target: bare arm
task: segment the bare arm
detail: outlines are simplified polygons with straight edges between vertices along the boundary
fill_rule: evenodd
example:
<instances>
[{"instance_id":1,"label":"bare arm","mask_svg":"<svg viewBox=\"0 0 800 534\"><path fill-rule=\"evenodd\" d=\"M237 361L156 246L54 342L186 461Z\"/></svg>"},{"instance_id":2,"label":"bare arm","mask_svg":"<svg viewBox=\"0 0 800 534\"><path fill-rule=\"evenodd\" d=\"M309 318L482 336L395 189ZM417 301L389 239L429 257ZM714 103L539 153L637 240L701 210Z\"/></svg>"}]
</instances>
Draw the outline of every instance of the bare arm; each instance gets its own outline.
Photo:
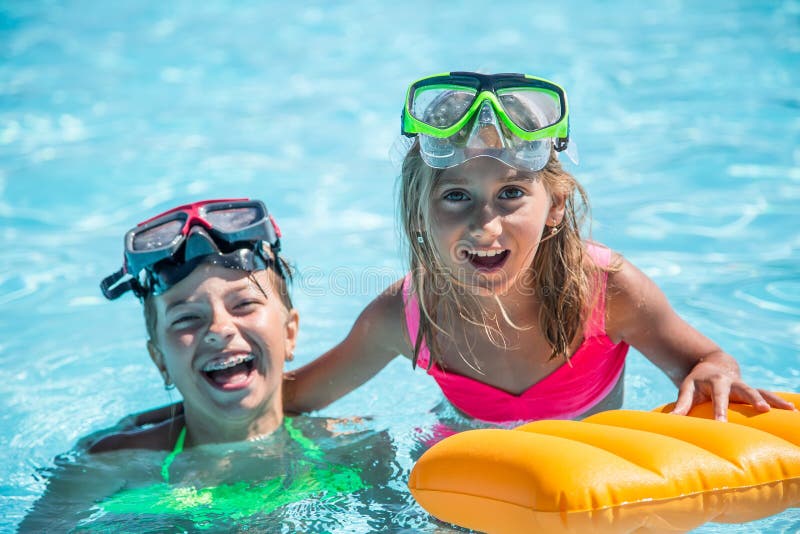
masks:
<instances>
[{"instance_id":1,"label":"bare arm","mask_svg":"<svg viewBox=\"0 0 800 534\"><path fill-rule=\"evenodd\" d=\"M183 414L183 402L179 401L174 403L156 408L139 412L125 416L116 423L113 430L117 431L124 430L130 430L142 427L148 425L158 424L168 419L174 418L175 416Z\"/></svg>"},{"instance_id":2,"label":"bare arm","mask_svg":"<svg viewBox=\"0 0 800 534\"><path fill-rule=\"evenodd\" d=\"M320 409L361 385L374 376L399 354L408 354L410 350L404 326L404 315L400 280L394 283L368 305L360 315L346 338L340 343L317 359L296 370L286 373L283 384L284 411L296 413Z\"/></svg>"},{"instance_id":3,"label":"bare arm","mask_svg":"<svg viewBox=\"0 0 800 534\"><path fill-rule=\"evenodd\" d=\"M623 340L636 348L662 370L680 390L673 413L685 415L693 405L709 400L713 401L716 420L725 420L729 400L750 403L759 410L768 411L770 406L793 410L793 405L770 392L749 387L742 379L737 361L709 339L692 327L676 314L663 293L647 276L626 260L622 259L620 271L609 274L607 333L616 342Z\"/></svg>"}]
</instances>

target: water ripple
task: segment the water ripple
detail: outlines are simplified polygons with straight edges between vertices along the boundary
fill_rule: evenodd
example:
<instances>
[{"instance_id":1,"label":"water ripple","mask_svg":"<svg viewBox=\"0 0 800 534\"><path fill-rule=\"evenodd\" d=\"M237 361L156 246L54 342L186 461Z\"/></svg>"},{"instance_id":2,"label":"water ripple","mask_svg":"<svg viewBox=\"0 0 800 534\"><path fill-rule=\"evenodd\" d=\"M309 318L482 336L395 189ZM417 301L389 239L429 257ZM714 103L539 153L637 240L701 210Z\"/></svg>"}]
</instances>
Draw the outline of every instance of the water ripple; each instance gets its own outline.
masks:
<instances>
[{"instance_id":1,"label":"water ripple","mask_svg":"<svg viewBox=\"0 0 800 534\"><path fill-rule=\"evenodd\" d=\"M155 212L203 197L244 196L264 199L283 227L285 250L305 276L294 288L303 326L296 365L309 361L340 340L379 285L361 279L361 273L403 274L403 260L394 212L396 169L390 167L386 153L398 132L398 115L407 82L426 74L454 69L530 72L562 82L570 94L571 135L581 146L581 166L566 165L590 191L597 238L622 252L656 281L681 315L736 357L752 384L800 391L800 217L800 120L797 116L800 1L695 3L660 0L609 5L568 0L554 5L512 0L493 10L474 0L437 10L418 0L380 4L364 0L300 6L290 3L94 2L90 18L81 3L67 2L5 2L0 17L0 257L0 364L7 379L0 384L0 476L5 480L0 529L12 531L28 505L43 491L45 469L82 434L106 426L127 413L170 401L146 352L140 304L132 297L108 303L99 295L98 280L121 266L123 232ZM373 532L392 524L413 531L441 531L410 498L402 480L439 422L462 424L431 381L398 359L365 387L325 409L324 415L378 415L394 441L392 501L371 512L360 502L341 514L326 507L320 524ZM648 361L633 350L627 366L626 407L645 409L675 399L675 386ZM800 522L795 510L764 521L722 531L793 530ZM521 54L527 42L560 43L547 53ZM346 273L346 284L331 283Z\"/></svg>"}]
</instances>

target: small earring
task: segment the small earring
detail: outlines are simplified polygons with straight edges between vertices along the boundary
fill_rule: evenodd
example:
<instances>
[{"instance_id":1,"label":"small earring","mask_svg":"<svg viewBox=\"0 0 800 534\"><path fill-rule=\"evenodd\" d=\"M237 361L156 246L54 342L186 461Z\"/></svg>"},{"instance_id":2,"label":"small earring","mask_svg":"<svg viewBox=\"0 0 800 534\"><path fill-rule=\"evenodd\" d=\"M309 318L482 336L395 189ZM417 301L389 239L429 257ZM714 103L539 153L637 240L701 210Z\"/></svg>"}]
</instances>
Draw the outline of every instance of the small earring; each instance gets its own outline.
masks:
<instances>
[{"instance_id":1,"label":"small earring","mask_svg":"<svg viewBox=\"0 0 800 534\"><path fill-rule=\"evenodd\" d=\"M423 236L421 232L416 232L416 238L418 243L420 244L424 244L424 240Z\"/></svg>"},{"instance_id":2,"label":"small earring","mask_svg":"<svg viewBox=\"0 0 800 534\"><path fill-rule=\"evenodd\" d=\"M289 352L286 358L286 361L293 361L294 357L294 356L293 352Z\"/></svg>"},{"instance_id":3,"label":"small earring","mask_svg":"<svg viewBox=\"0 0 800 534\"><path fill-rule=\"evenodd\" d=\"M171 380L168 374L166 372L164 375L164 387L165 391L171 391L175 389L176 385Z\"/></svg>"},{"instance_id":4,"label":"small earring","mask_svg":"<svg viewBox=\"0 0 800 534\"><path fill-rule=\"evenodd\" d=\"M552 238L558 234L561 228L560 226L552 225L554 226L550 226L546 227L549 228L549 233L545 234L543 232L543 238L542 236L541 242L548 240Z\"/></svg>"}]
</instances>

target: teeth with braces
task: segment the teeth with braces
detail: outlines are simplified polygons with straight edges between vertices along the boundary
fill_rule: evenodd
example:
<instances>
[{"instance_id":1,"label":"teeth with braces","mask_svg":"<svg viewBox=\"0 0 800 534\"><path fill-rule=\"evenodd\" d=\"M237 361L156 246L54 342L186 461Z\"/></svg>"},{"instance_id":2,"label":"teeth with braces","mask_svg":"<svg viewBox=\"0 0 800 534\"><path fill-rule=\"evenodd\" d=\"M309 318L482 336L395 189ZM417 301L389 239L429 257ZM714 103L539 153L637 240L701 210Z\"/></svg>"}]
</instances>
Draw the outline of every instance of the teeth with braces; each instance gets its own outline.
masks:
<instances>
[{"instance_id":1,"label":"teeth with braces","mask_svg":"<svg viewBox=\"0 0 800 534\"><path fill-rule=\"evenodd\" d=\"M478 250L470 251L469 254L481 257L493 257L502 253L506 251L505 249L501 250Z\"/></svg>"},{"instance_id":2,"label":"teeth with braces","mask_svg":"<svg viewBox=\"0 0 800 534\"><path fill-rule=\"evenodd\" d=\"M205 365L202 370L205 372L219 371L230 368L255 359L254 355L250 354L244 354L230 357L220 360L213 361Z\"/></svg>"}]
</instances>

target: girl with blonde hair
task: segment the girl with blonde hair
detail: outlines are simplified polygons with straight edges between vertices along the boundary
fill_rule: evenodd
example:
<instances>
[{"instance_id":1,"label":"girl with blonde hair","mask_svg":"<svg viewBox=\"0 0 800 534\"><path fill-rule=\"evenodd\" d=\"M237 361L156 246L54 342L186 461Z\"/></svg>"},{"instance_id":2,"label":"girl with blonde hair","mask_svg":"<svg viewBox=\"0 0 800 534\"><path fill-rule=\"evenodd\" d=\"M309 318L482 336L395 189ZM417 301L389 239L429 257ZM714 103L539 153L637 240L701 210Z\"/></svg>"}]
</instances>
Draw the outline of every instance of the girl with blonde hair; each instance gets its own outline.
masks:
<instances>
[{"instance_id":1,"label":"girl with blonde hair","mask_svg":"<svg viewBox=\"0 0 800 534\"><path fill-rule=\"evenodd\" d=\"M769 392L752 388L743 381L736 360L679 317L653 282L626 259L604 246L583 239L579 232L588 203L584 188L558 163L557 152L570 153L568 105L564 90L555 83L528 75L455 72L426 77L408 87L401 129L407 140L401 175L400 212L410 251L410 271L367 306L344 341L314 361L288 375L284 386L285 408L299 411L319 409L368 380L400 353L428 371L454 406L471 417L491 422L576 417L621 406L624 362L631 344L669 376L679 389L674 414L686 414L693 404L713 400L716 418L724 421L729 400L747 402L764 411L774 407L792 409L792 405Z\"/></svg>"}]
</instances>

